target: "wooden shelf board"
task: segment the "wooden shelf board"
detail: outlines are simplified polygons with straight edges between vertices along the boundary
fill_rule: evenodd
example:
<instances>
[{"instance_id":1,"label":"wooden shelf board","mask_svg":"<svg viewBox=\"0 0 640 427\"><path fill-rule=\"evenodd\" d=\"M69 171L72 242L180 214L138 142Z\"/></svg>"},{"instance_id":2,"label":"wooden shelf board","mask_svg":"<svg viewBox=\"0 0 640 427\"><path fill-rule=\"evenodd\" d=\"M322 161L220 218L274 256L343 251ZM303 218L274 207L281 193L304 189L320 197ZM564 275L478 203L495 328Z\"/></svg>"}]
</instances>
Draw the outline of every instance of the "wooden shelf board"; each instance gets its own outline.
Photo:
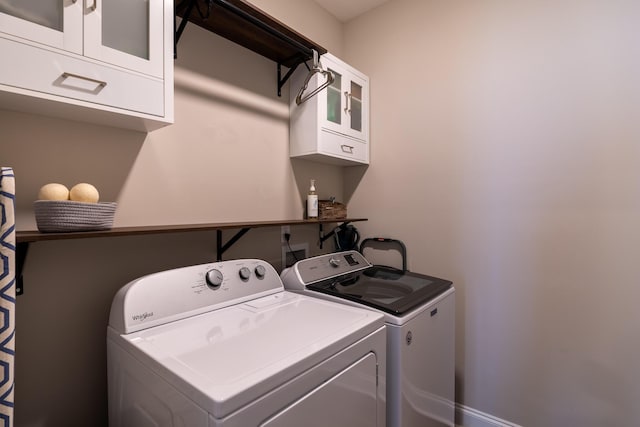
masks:
<instances>
[{"instance_id":1,"label":"wooden shelf board","mask_svg":"<svg viewBox=\"0 0 640 427\"><path fill-rule=\"evenodd\" d=\"M307 49L312 49L317 51L319 55L326 53L326 49L314 42L247 2L242 0L232 0L216 1L196 0L196 6L188 17L188 21L193 23L289 68L298 64L303 60L313 59L308 53L304 53L300 49L285 40L289 39ZM177 10L177 15L183 18L187 9L180 3ZM250 16L249 20L230 9L224 3ZM211 8L207 17L207 3ZM188 0L182 2L188 5ZM199 9L204 16L200 16ZM261 23L256 25L255 21Z\"/></svg>"},{"instance_id":2,"label":"wooden shelf board","mask_svg":"<svg viewBox=\"0 0 640 427\"><path fill-rule=\"evenodd\" d=\"M25 243L41 241L109 237L142 235L149 234L163 234L170 233L208 231L268 227L290 225L305 225L367 221L367 218L344 218L346 219L316 220L293 220L271 221L241 222L212 223L179 225L138 226L130 227L117 227L109 230L78 232L50 233L43 233L36 231L16 231L16 243Z\"/></svg>"}]
</instances>

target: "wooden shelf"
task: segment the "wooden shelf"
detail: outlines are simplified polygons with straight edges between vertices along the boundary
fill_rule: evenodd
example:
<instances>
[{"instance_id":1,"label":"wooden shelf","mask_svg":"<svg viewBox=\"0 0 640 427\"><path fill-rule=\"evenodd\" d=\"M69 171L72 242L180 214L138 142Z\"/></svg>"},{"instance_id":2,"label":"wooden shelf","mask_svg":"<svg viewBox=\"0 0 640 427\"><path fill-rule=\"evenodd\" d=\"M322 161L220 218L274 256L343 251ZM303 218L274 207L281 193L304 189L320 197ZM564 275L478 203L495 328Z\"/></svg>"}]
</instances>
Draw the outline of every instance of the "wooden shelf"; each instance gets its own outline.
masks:
<instances>
[{"instance_id":1,"label":"wooden shelf","mask_svg":"<svg viewBox=\"0 0 640 427\"><path fill-rule=\"evenodd\" d=\"M289 68L296 66L303 61L312 59L312 50L317 51L319 55L326 53L326 49L314 42L247 2L242 0L183 0L176 3L176 15L257 53Z\"/></svg>"},{"instance_id":2,"label":"wooden shelf","mask_svg":"<svg viewBox=\"0 0 640 427\"><path fill-rule=\"evenodd\" d=\"M17 273L16 294L21 296L24 291L23 271L30 243L46 241L108 237L131 236L188 232L197 232L216 231L216 260L221 261L224 253L252 228L258 228L291 225L319 225L319 243L321 248L323 242L332 236L335 230L325 235L323 231L323 224L339 223L343 226L352 222L367 221L367 218L346 218L344 219L316 220L294 220L272 221L240 222L215 223L182 225L143 226L135 227L117 227L109 230L97 231L54 233L43 233L36 231L16 231L16 238L17 247L16 260ZM222 230L238 230L226 243L222 243Z\"/></svg>"},{"instance_id":3,"label":"wooden shelf","mask_svg":"<svg viewBox=\"0 0 640 427\"><path fill-rule=\"evenodd\" d=\"M183 232L214 231L222 230L260 228L265 227L292 225L306 225L336 223L343 223L363 221L367 221L367 218L344 218L346 219L316 220L294 220L272 221L240 222L214 223L182 225L143 226L131 227L118 227L108 230L96 231L58 233L41 233L37 231L16 231L16 238L17 243L26 243L42 241L107 237L127 236L151 234L159 234Z\"/></svg>"}]
</instances>

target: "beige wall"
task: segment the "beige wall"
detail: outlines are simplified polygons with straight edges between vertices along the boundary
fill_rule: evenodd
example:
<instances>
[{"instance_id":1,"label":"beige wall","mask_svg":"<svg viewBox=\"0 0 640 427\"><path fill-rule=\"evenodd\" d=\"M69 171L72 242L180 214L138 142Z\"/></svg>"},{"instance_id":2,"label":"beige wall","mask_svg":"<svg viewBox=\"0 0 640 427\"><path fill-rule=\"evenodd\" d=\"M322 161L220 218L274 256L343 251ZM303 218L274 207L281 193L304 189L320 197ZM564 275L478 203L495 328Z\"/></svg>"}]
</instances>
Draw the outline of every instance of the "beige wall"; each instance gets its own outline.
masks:
<instances>
[{"instance_id":1,"label":"beige wall","mask_svg":"<svg viewBox=\"0 0 640 427\"><path fill-rule=\"evenodd\" d=\"M32 205L41 184L58 181L69 186L81 181L96 184L104 201L117 201L116 226L303 219L303 203L311 177L316 178L320 198L343 197L342 169L299 160L291 161L288 156L288 84L281 99L277 97L276 63L193 25L188 25L179 43L176 70L176 124L148 134L0 110L0 164L15 168L19 230L35 229ZM106 424L106 365L105 334L111 300L116 291L130 280L151 272L215 260L215 233L211 232L32 243L24 272L25 294L17 300L16 426L97 426ZM332 51L342 51L341 25L312 1L262 2L266 10ZM281 267L280 227L253 229L224 255L225 259L257 257ZM307 242L312 252L317 252L318 227L296 226L291 228L293 244ZM225 241L234 233L224 232Z\"/></svg>"},{"instance_id":2,"label":"beige wall","mask_svg":"<svg viewBox=\"0 0 640 427\"><path fill-rule=\"evenodd\" d=\"M349 24L345 30L345 58L371 76L371 164L349 206L351 211L366 213L370 220L359 227L364 233L390 235L406 241L410 268L453 279L457 288L457 401L462 404L527 427L640 425L640 372L637 368L640 316L640 266L637 255L640 244L640 120L638 26L640 11L637 1L506 2L493 0L458 2L395 0Z\"/></svg>"}]
</instances>

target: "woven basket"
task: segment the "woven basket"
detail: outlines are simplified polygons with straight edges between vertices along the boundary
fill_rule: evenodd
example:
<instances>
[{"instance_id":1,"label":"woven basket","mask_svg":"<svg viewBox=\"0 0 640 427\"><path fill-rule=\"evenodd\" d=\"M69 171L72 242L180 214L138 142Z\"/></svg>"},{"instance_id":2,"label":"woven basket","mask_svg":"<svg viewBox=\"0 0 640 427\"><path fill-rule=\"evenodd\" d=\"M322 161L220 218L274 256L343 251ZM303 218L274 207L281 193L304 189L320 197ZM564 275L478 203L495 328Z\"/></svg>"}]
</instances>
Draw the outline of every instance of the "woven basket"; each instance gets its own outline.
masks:
<instances>
[{"instance_id":1,"label":"woven basket","mask_svg":"<svg viewBox=\"0 0 640 427\"><path fill-rule=\"evenodd\" d=\"M347 208L344 204L337 202L329 200L319 200L319 219L345 219L347 216Z\"/></svg>"},{"instance_id":2,"label":"woven basket","mask_svg":"<svg viewBox=\"0 0 640 427\"><path fill-rule=\"evenodd\" d=\"M70 201L60 201L38 200L34 202L35 218L39 232L63 232L84 231L107 230L112 228L117 203L113 202L97 203L89 203Z\"/></svg>"}]
</instances>

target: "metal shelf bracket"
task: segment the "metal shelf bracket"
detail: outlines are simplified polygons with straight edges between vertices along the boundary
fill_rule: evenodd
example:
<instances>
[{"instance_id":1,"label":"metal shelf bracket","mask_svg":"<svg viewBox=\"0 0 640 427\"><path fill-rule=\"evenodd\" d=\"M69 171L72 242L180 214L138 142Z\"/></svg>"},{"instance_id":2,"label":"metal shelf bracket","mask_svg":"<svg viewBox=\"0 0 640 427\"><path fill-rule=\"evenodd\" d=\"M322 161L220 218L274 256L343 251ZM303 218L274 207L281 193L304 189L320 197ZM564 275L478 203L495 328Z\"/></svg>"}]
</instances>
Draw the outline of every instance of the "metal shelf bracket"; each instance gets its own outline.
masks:
<instances>
[{"instance_id":1,"label":"metal shelf bracket","mask_svg":"<svg viewBox=\"0 0 640 427\"><path fill-rule=\"evenodd\" d=\"M222 255L232 246L243 236L251 229L248 226L247 228L243 228L239 231L233 236L222 246L222 230L216 230L217 237L216 250L216 261L222 261Z\"/></svg>"},{"instance_id":2,"label":"metal shelf bracket","mask_svg":"<svg viewBox=\"0 0 640 427\"><path fill-rule=\"evenodd\" d=\"M188 17L192 14L193 9L196 5L197 0L185 0L175 4L174 19L174 59L178 58L177 57L177 45L186 26L188 22ZM186 9L184 17L181 21L180 25L176 28L177 18L179 10L185 7L186 4Z\"/></svg>"},{"instance_id":3,"label":"metal shelf bracket","mask_svg":"<svg viewBox=\"0 0 640 427\"><path fill-rule=\"evenodd\" d=\"M304 62L303 60L299 62L288 70L288 72L282 78L282 69L281 71L282 66L279 62L277 65L277 82L278 88L277 93L278 97L280 97L282 88L284 85L295 71L300 64Z\"/></svg>"},{"instance_id":4,"label":"metal shelf bracket","mask_svg":"<svg viewBox=\"0 0 640 427\"><path fill-rule=\"evenodd\" d=\"M345 221L335 228L330 232L325 235L324 233L323 235L323 225L321 222L319 225L319 248L322 249L323 247L323 243L327 240L334 236L336 232L336 228L339 228L340 230L344 230L349 223L351 222L349 221Z\"/></svg>"}]
</instances>

